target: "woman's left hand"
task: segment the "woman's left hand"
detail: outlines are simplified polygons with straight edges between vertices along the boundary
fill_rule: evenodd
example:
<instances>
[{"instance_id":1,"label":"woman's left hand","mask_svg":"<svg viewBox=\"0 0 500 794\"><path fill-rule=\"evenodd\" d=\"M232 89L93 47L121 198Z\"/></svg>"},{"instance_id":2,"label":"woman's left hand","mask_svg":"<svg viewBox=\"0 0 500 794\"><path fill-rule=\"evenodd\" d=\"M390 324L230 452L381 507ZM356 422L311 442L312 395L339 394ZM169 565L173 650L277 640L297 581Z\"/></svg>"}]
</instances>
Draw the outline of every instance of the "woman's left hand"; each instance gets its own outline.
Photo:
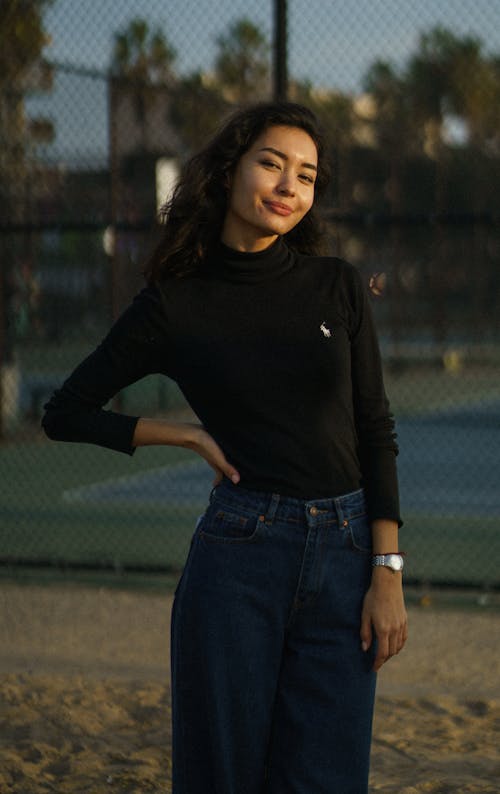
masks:
<instances>
[{"instance_id":1,"label":"woman's left hand","mask_svg":"<svg viewBox=\"0 0 500 794\"><path fill-rule=\"evenodd\" d=\"M408 633L408 626L407 615L404 602L401 573L395 572L383 567L373 568L371 585L365 596L362 611L360 632L362 648L365 652L372 646L374 632L377 639L377 651L374 663L374 670L378 671L386 661L402 650L407 639Z\"/></svg>"}]
</instances>

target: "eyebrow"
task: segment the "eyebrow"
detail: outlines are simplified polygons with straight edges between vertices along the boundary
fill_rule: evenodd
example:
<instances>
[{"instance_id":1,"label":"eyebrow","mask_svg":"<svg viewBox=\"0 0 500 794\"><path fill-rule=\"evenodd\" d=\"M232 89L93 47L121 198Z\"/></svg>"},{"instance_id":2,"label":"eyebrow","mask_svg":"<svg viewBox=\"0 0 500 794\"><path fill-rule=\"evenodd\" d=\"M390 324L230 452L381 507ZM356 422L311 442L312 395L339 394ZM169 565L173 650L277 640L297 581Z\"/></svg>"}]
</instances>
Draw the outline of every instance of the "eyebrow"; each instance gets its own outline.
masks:
<instances>
[{"instance_id":1,"label":"eyebrow","mask_svg":"<svg viewBox=\"0 0 500 794\"><path fill-rule=\"evenodd\" d=\"M288 156L284 153L278 150L273 147L264 147L258 151L267 151L272 153L284 160L289 160ZM305 162L301 164L301 167L310 169L317 172L317 167L313 164Z\"/></svg>"}]
</instances>

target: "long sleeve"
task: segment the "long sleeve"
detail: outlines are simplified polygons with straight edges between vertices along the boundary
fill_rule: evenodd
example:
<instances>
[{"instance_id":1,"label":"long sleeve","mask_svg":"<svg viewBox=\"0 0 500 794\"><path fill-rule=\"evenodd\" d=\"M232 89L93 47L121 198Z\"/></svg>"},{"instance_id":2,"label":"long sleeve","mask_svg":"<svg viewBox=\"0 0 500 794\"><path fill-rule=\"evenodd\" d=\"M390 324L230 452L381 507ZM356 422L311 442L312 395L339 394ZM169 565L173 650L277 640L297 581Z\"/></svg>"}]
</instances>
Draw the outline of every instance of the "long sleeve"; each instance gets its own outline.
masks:
<instances>
[{"instance_id":1,"label":"long sleeve","mask_svg":"<svg viewBox=\"0 0 500 794\"><path fill-rule=\"evenodd\" d=\"M381 357L369 299L359 274L355 271L352 286L351 300L354 307L354 315L355 319L351 341L351 357L354 411L359 447L359 454L363 477L363 483L367 496L371 519L382 518L396 520L401 526L396 460L398 449L396 441L395 426L384 387Z\"/></svg>"},{"instance_id":2,"label":"long sleeve","mask_svg":"<svg viewBox=\"0 0 500 794\"><path fill-rule=\"evenodd\" d=\"M167 359L165 322L160 293L154 288L150 287L143 290L117 321L101 343L73 372L46 404L42 425L49 438L56 440L91 443L129 454L133 453L132 439L138 418L103 409L106 403L122 389L149 374L166 371L165 363Z\"/></svg>"}]
</instances>

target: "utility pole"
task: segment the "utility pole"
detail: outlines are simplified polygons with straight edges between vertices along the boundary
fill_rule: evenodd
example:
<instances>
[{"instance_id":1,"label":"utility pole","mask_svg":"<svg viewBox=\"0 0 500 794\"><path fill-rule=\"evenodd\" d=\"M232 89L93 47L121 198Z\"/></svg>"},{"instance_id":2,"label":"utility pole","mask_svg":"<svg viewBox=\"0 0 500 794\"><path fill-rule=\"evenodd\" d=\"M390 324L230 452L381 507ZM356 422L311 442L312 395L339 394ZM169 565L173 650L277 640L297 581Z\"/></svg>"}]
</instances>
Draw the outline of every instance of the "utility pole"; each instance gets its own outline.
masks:
<instances>
[{"instance_id":1,"label":"utility pole","mask_svg":"<svg viewBox=\"0 0 500 794\"><path fill-rule=\"evenodd\" d=\"M273 79L273 94L275 101L286 101L288 92L287 55L287 0L274 0L274 41L273 54L274 58Z\"/></svg>"}]
</instances>

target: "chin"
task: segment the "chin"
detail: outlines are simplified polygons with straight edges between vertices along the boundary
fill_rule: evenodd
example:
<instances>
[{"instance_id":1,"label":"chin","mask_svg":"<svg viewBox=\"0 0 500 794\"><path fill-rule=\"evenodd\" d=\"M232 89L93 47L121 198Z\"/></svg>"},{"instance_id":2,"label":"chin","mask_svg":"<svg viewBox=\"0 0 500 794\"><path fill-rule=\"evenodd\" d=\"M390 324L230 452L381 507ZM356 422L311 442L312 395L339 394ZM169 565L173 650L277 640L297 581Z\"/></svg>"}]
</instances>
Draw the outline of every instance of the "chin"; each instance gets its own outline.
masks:
<instances>
[{"instance_id":1,"label":"chin","mask_svg":"<svg viewBox=\"0 0 500 794\"><path fill-rule=\"evenodd\" d=\"M270 236L274 235L283 236L292 230L296 224L294 223L277 223L266 227L261 228L263 233Z\"/></svg>"}]
</instances>

